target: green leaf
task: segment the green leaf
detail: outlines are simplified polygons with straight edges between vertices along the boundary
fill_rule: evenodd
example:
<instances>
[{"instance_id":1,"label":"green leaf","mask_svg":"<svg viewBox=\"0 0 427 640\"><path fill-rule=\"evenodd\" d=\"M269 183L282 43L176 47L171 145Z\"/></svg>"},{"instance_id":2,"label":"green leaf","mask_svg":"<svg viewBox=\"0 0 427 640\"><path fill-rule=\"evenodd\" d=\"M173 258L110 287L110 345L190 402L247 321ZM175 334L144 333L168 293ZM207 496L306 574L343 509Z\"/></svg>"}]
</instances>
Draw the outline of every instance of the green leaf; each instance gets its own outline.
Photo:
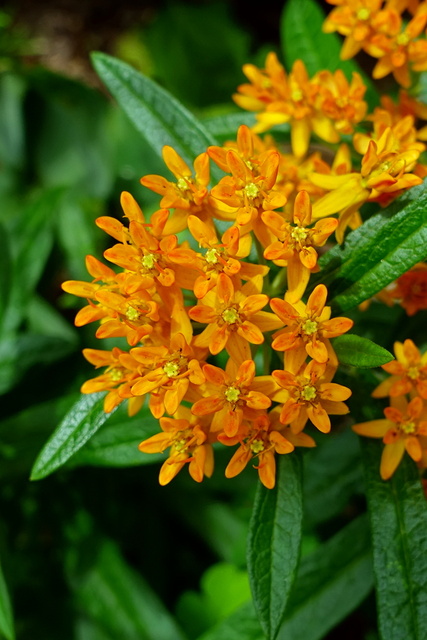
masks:
<instances>
[{"instance_id":1,"label":"green leaf","mask_svg":"<svg viewBox=\"0 0 427 640\"><path fill-rule=\"evenodd\" d=\"M184 640L184 636L172 617L155 594L141 577L128 566L114 543L107 540L102 540L98 544L98 550L93 564L82 576L72 579L72 583L79 608L107 634L113 639L128 640Z\"/></svg>"},{"instance_id":2,"label":"green leaf","mask_svg":"<svg viewBox=\"0 0 427 640\"><path fill-rule=\"evenodd\" d=\"M357 72L361 75L365 84L368 88L366 98L371 106L378 104L378 95L369 77L365 75L354 60L340 60L340 53L342 41L335 33L326 34L322 30L322 26L326 16L322 8L316 0L289 0L285 3L281 18L281 32L282 48L286 67L289 71L296 60L301 59L304 63L310 76L323 69L333 71L340 69L344 72L348 79L351 79L352 73Z\"/></svg>"},{"instance_id":3,"label":"green leaf","mask_svg":"<svg viewBox=\"0 0 427 640\"><path fill-rule=\"evenodd\" d=\"M39 480L49 475L65 464L96 432L101 426L112 414L104 413L103 404L105 393L101 392L87 395L83 393L80 399L76 402L49 439L38 456L33 466L30 479Z\"/></svg>"},{"instance_id":4,"label":"green leaf","mask_svg":"<svg viewBox=\"0 0 427 640\"><path fill-rule=\"evenodd\" d=\"M392 478L388 481L383 481L379 473L380 461L383 444L361 437L361 444L366 476L367 497L370 516L373 545L374 568L380 633L383 640L424 640L427 628L427 503L416 464L406 454Z\"/></svg>"},{"instance_id":5,"label":"green leaf","mask_svg":"<svg viewBox=\"0 0 427 640\"><path fill-rule=\"evenodd\" d=\"M251 601L246 603L225 620L218 624L214 628L203 634L197 640L265 640L265 636L260 627L254 608L253 602Z\"/></svg>"},{"instance_id":6,"label":"green leaf","mask_svg":"<svg viewBox=\"0 0 427 640\"><path fill-rule=\"evenodd\" d=\"M348 234L343 245L336 246L324 254L319 262L321 269L320 274L312 278L312 287L321 282L328 286L330 297L328 304L336 311L345 311L372 297L418 262L427 259L427 192L426 183L410 189L386 209L368 219L357 229Z\"/></svg>"},{"instance_id":7,"label":"green leaf","mask_svg":"<svg viewBox=\"0 0 427 640\"><path fill-rule=\"evenodd\" d=\"M0 637L4 637L7 640L14 640L15 636L11 604L2 570L1 563L0 564Z\"/></svg>"},{"instance_id":8,"label":"green leaf","mask_svg":"<svg viewBox=\"0 0 427 640\"><path fill-rule=\"evenodd\" d=\"M73 456L69 462L71 466L91 465L95 466L126 467L157 463L165 459L165 454L152 454L144 453L138 450L139 443L160 431L159 422L152 415L146 405L136 416L129 417L126 412L126 408L120 407L113 417Z\"/></svg>"},{"instance_id":9,"label":"green leaf","mask_svg":"<svg viewBox=\"0 0 427 640\"><path fill-rule=\"evenodd\" d=\"M359 368L369 368L378 367L394 359L394 356L389 351L368 339L363 337L351 334L347 334L338 337L333 340L333 346L339 361L342 364L353 366Z\"/></svg>"},{"instance_id":10,"label":"green leaf","mask_svg":"<svg viewBox=\"0 0 427 640\"><path fill-rule=\"evenodd\" d=\"M296 573L301 541L302 512L301 463L300 455L294 454L279 456L276 485L271 491L260 484L257 491L251 519L248 540L248 555L247 559L250 583L254 601L261 625L268 639L273 640L276 636L283 618L287 601Z\"/></svg>"},{"instance_id":11,"label":"green leaf","mask_svg":"<svg viewBox=\"0 0 427 640\"><path fill-rule=\"evenodd\" d=\"M373 587L373 575L369 528L366 514L352 522L302 560L295 585L289 600L284 622L276 640L320 640L363 601Z\"/></svg>"},{"instance_id":12,"label":"green leaf","mask_svg":"<svg viewBox=\"0 0 427 640\"><path fill-rule=\"evenodd\" d=\"M0 324L2 323L3 317L6 310L11 288L11 280L12 260L7 229L0 222Z\"/></svg>"},{"instance_id":13,"label":"green leaf","mask_svg":"<svg viewBox=\"0 0 427 640\"><path fill-rule=\"evenodd\" d=\"M92 55L93 65L101 79L142 136L148 141L156 152L160 155L164 145L170 145L181 155L186 162L191 164L196 156L205 151L208 146L218 144L215 139L190 112L167 91L143 75L127 64L111 56L95 51Z\"/></svg>"}]
</instances>

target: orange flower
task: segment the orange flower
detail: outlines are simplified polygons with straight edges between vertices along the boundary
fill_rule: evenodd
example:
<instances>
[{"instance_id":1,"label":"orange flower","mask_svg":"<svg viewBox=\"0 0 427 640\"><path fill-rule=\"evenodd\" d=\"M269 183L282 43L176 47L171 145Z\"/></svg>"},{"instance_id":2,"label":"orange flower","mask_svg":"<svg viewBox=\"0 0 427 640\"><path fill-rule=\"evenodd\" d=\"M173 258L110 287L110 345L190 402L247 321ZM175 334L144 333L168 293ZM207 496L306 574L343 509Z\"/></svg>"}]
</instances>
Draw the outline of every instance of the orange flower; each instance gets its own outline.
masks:
<instances>
[{"instance_id":1,"label":"orange flower","mask_svg":"<svg viewBox=\"0 0 427 640\"><path fill-rule=\"evenodd\" d=\"M422 355L412 340L406 339L403 343L396 341L394 344L394 349L396 360L382 365L382 369L391 375L376 387L372 394L373 397L380 398L388 396L395 397L407 394L415 391L423 398L427 400L427 352Z\"/></svg>"},{"instance_id":2,"label":"orange flower","mask_svg":"<svg viewBox=\"0 0 427 640\"><path fill-rule=\"evenodd\" d=\"M278 329L283 323L272 313L260 311L268 302L268 296L259 292L253 281L248 282L236 291L231 280L225 273L219 273L216 287L207 293L203 300L189 310L189 315L194 321L209 325L194 339L194 345L198 347L209 347L210 352L214 355L218 354L225 348L230 356L239 364L245 360L251 359L251 353L249 343L258 345L264 342L263 332Z\"/></svg>"},{"instance_id":3,"label":"orange flower","mask_svg":"<svg viewBox=\"0 0 427 640\"><path fill-rule=\"evenodd\" d=\"M404 454L405 450L415 462L420 462L427 443L427 424L423 400L419 397L415 397L408 403L404 396L391 398L391 406L384 410L385 418L352 425L352 429L359 435L377 438L382 438L385 445L381 458L380 471L382 479L387 480L392 476L399 464Z\"/></svg>"},{"instance_id":4,"label":"orange flower","mask_svg":"<svg viewBox=\"0 0 427 640\"><path fill-rule=\"evenodd\" d=\"M134 396L144 395L150 393L150 401L149 406L154 417L159 418L167 411L171 415L175 414L191 385L200 386L205 380L200 364L193 350L181 333L172 336L169 348L165 346L139 347L132 349L130 353L135 360L143 365L146 373L138 378L133 384L131 390Z\"/></svg>"},{"instance_id":5,"label":"orange flower","mask_svg":"<svg viewBox=\"0 0 427 640\"><path fill-rule=\"evenodd\" d=\"M162 433L157 434L140 443L139 450L145 453L158 453L170 448L169 456L160 469L159 478L159 483L163 486L169 483L188 462L189 466L189 473L196 482L201 482L204 476L211 477L214 465L213 450L209 441L206 421L192 415L187 407L179 407L174 418L160 418L160 425L162 429Z\"/></svg>"},{"instance_id":6,"label":"orange flower","mask_svg":"<svg viewBox=\"0 0 427 640\"><path fill-rule=\"evenodd\" d=\"M229 437L235 436L238 431L243 419L254 419L258 416L260 411L264 410L271 405L271 400L266 394L258 390L258 379L255 375L255 364L253 360L246 360L237 368L231 360L226 371L207 363L203 368L203 372L206 378L208 386L210 385L211 393L208 397L204 397L195 402L191 410L196 416L203 416L215 413L211 425L211 432L223 431ZM267 388L265 377L261 377L260 383L263 389ZM276 387L271 379L270 387L272 393Z\"/></svg>"},{"instance_id":7,"label":"orange flower","mask_svg":"<svg viewBox=\"0 0 427 640\"><path fill-rule=\"evenodd\" d=\"M348 413L350 409L343 403L351 396L351 390L344 386L327 381L325 377L326 365L312 360L305 368L303 372L296 374L282 370L276 370L272 372L272 377L282 389L286 390L288 397L281 408L280 421L284 424L290 424L293 432L298 433L303 430L309 418L315 427L325 434L331 430L331 422L328 414L335 415L342 415ZM273 397L273 400L281 396Z\"/></svg>"},{"instance_id":8,"label":"orange flower","mask_svg":"<svg viewBox=\"0 0 427 640\"><path fill-rule=\"evenodd\" d=\"M344 60L351 58L358 53L373 34L372 21L381 9L382 4L382 0L327 0L330 4L339 5L331 11L323 23L323 32L330 33L336 31L345 37L340 56Z\"/></svg>"},{"instance_id":9,"label":"orange flower","mask_svg":"<svg viewBox=\"0 0 427 640\"><path fill-rule=\"evenodd\" d=\"M129 398L128 411L129 415L135 415L143 405L144 397L138 398L133 398L130 390L130 386L135 379L139 376L138 367L138 363L126 352L115 346L111 351L92 349L84 349L83 354L86 359L97 368L106 366L106 370L100 375L83 383L81 389L81 393L88 394L103 391L108 391L104 401L104 412L109 413L125 399Z\"/></svg>"},{"instance_id":10,"label":"orange flower","mask_svg":"<svg viewBox=\"0 0 427 640\"><path fill-rule=\"evenodd\" d=\"M388 292L390 299L399 302L410 317L420 310L427 309L427 263L417 263L414 267L398 278L394 287Z\"/></svg>"},{"instance_id":11,"label":"orange flower","mask_svg":"<svg viewBox=\"0 0 427 640\"><path fill-rule=\"evenodd\" d=\"M325 306L328 292L325 285L319 284L313 291L305 304L301 301L292 305L284 299L274 298L269 302L273 311L285 324L286 328L278 331L273 336L272 348L278 351L285 351L285 366L287 370L297 372L306 359L307 355L320 363L326 363L331 356L333 349L329 339L339 336L351 329L354 324L352 320L342 317L330 319L331 309Z\"/></svg>"},{"instance_id":12,"label":"orange flower","mask_svg":"<svg viewBox=\"0 0 427 640\"><path fill-rule=\"evenodd\" d=\"M194 173L187 164L171 146L164 146L162 152L163 159L166 165L177 180L172 182L159 175L146 175L140 180L143 185L156 193L162 196L160 207L164 209L174 209L174 214L168 223L166 233L177 233L185 229L188 214L196 215L207 220L211 219L213 212L211 208L208 187L210 180L209 155L205 152L199 155L194 162Z\"/></svg>"},{"instance_id":13,"label":"orange flower","mask_svg":"<svg viewBox=\"0 0 427 640\"><path fill-rule=\"evenodd\" d=\"M341 135L354 133L354 125L362 121L365 117L367 110L367 104L363 99L366 90L366 86L363 81L361 76L357 72L353 72L351 83L349 83L342 70L338 69L333 73L327 70L319 71L314 77L312 81L314 85L318 87L318 96L316 100L316 106L319 112L332 123L335 131Z\"/></svg>"},{"instance_id":14,"label":"orange flower","mask_svg":"<svg viewBox=\"0 0 427 640\"><path fill-rule=\"evenodd\" d=\"M287 279L288 289L287 298L291 304L300 300L306 289L311 273L318 271L317 261L318 255L314 247L319 247L324 245L329 237L337 227L339 222L335 219L330 218L317 222L313 228L308 228L312 221L312 209L309 196L306 191L300 191L295 199L293 218L293 226L278 214L273 212L263 213L262 218L279 240L270 244L264 251L264 257L281 266L287 266Z\"/></svg>"}]
</instances>

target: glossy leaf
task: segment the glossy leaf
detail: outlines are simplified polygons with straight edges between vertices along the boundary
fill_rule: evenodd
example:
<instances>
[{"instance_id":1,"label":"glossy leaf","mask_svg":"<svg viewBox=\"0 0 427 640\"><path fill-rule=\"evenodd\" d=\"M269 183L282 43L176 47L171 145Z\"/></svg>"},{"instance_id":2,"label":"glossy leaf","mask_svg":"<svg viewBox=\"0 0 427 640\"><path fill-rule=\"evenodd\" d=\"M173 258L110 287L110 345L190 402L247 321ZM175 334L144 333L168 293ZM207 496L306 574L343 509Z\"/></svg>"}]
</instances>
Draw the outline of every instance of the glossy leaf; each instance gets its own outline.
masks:
<instances>
[{"instance_id":1,"label":"glossy leaf","mask_svg":"<svg viewBox=\"0 0 427 640\"><path fill-rule=\"evenodd\" d=\"M35 461L31 474L31 480L39 480L49 475L65 464L96 432L101 426L112 414L106 414L103 409L103 404L105 393L101 392L87 395L82 394L81 398L75 403L46 443Z\"/></svg>"},{"instance_id":2,"label":"glossy leaf","mask_svg":"<svg viewBox=\"0 0 427 640\"><path fill-rule=\"evenodd\" d=\"M143 75L127 64L113 57L96 51L92 56L93 65L101 79L142 136L148 141L159 155L164 145L170 145L184 158L187 163L192 163L197 155L205 151L208 146L217 143L214 137L210 135L200 122L175 98L168 92L147 77Z\"/></svg>"},{"instance_id":3,"label":"glossy leaf","mask_svg":"<svg viewBox=\"0 0 427 640\"><path fill-rule=\"evenodd\" d=\"M7 588L0 563L0 638L4 637L7 640L14 640L15 636L11 604Z\"/></svg>"},{"instance_id":4,"label":"glossy leaf","mask_svg":"<svg viewBox=\"0 0 427 640\"><path fill-rule=\"evenodd\" d=\"M353 366L359 368L371 368L378 367L394 359L394 356L389 351L368 339L363 337L351 334L347 334L338 337L333 340L333 346L339 361L342 364Z\"/></svg>"},{"instance_id":5,"label":"glossy leaf","mask_svg":"<svg viewBox=\"0 0 427 640\"><path fill-rule=\"evenodd\" d=\"M320 260L321 273L312 278L312 286L322 281L329 289L329 302L334 311L345 311L372 297L420 261L427 257L427 191L425 183L409 190L386 209L368 219L362 226L348 234L343 245L337 245L324 254Z\"/></svg>"},{"instance_id":6,"label":"glossy leaf","mask_svg":"<svg viewBox=\"0 0 427 640\"><path fill-rule=\"evenodd\" d=\"M248 555L247 559L250 583L255 606L262 627L268 639L273 640L276 636L283 618L287 601L296 573L301 541L302 513L301 458L294 451L292 454L279 456L276 484L274 489L267 489L260 484L256 494L250 525L248 540Z\"/></svg>"},{"instance_id":7,"label":"glossy leaf","mask_svg":"<svg viewBox=\"0 0 427 640\"><path fill-rule=\"evenodd\" d=\"M310 76L323 69L334 71L340 68L350 80L353 72L357 72L362 75L365 84L368 88L367 97L371 104L377 104L378 100L376 92L370 79L365 75L354 60L340 60L340 53L342 41L336 33L323 33L322 27L326 14L316 0L289 0L285 3L281 19L281 34L283 54L286 66L289 71L296 59L300 59L304 62Z\"/></svg>"},{"instance_id":8,"label":"glossy leaf","mask_svg":"<svg viewBox=\"0 0 427 640\"><path fill-rule=\"evenodd\" d=\"M424 640L427 627L427 502L423 491L417 466L406 453L395 474L389 481L383 481L379 475L380 459L384 444L361 437L361 444L366 477L366 488L371 524L376 592L380 633L383 640Z\"/></svg>"}]
</instances>

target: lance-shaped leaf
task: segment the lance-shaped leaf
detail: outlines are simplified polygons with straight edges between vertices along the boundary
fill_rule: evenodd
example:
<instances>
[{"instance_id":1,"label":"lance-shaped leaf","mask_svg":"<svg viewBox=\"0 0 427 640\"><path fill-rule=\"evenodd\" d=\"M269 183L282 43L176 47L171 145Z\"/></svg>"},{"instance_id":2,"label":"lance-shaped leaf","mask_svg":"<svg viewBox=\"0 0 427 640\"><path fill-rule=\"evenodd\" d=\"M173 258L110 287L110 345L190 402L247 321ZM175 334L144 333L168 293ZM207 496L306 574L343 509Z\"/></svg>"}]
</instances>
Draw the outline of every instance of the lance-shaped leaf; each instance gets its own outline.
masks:
<instances>
[{"instance_id":1,"label":"lance-shaped leaf","mask_svg":"<svg viewBox=\"0 0 427 640\"><path fill-rule=\"evenodd\" d=\"M289 593L295 577L298 563L301 540L302 512L301 461L299 454L293 453L279 457L276 486L270 490L259 484L251 518L248 540L248 554L247 558L250 583L254 602L261 625L268 639L273 640L276 636L283 618Z\"/></svg>"},{"instance_id":2,"label":"lance-shaped leaf","mask_svg":"<svg viewBox=\"0 0 427 640\"><path fill-rule=\"evenodd\" d=\"M394 356L387 350L379 345L368 339L363 337L351 334L340 336L333 340L333 346L340 363L360 368L371 368L378 367L394 359Z\"/></svg>"},{"instance_id":3,"label":"lance-shaped leaf","mask_svg":"<svg viewBox=\"0 0 427 640\"><path fill-rule=\"evenodd\" d=\"M367 88L367 99L370 105L378 105L378 96L371 80L363 72L354 60L340 60L340 53L342 41L335 33L323 33L322 28L326 15L316 0L289 0L285 3L281 18L281 36L283 53L286 66L290 70L295 60L300 59L304 62L309 74L312 75L324 69L332 71L340 68L350 80L353 72L358 72L362 77Z\"/></svg>"},{"instance_id":4,"label":"lance-shaped leaf","mask_svg":"<svg viewBox=\"0 0 427 640\"><path fill-rule=\"evenodd\" d=\"M216 140L191 113L167 91L129 65L113 57L96 51L92 56L92 62L99 76L139 132L160 156L163 145L170 145L182 156L187 163L192 163L195 157L206 150L208 146L218 144Z\"/></svg>"},{"instance_id":5,"label":"lance-shaped leaf","mask_svg":"<svg viewBox=\"0 0 427 640\"><path fill-rule=\"evenodd\" d=\"M7 588L0 563L0 638L4 637L7 640L14 640L15 636L13 621L12 610Z\"/></svg>"},{"instance_id":6,"label":"lance-shaped leaf","mask_svg":"<svg viewBox=\"0 0 427 640\"><path fill-rule=\"evenodd\" d=\"M361 443L366 476L366 485L372 532L374 567L380 633L383 640L422 640L426 637L427 621L427 503L422 487L419 472L416 465L406 454L399 467L391 479L384 482L380 477L379 470L382 444L361 438Z\"/></svg>"},{"instance_id":7,"label":"lance-shaped leaf","mask_svg":"<svg viewBox=\"0 0 427 640\"><path fill-rule=\"evenodd\" d=\"M321 269L319 274L312 278L312 287L321 282L327 286L330 294L329 302L334 311L345 311L372 297L418 262L427 259L427 189L425 183L409 190L386 209L368 219L357 229L348 234L343 245L336 246L324 254L319 262Z\"/></svg>"},{"instance_id":8,"label":"lance-shaped leaf","mask_svg":"<svg viewBox=\"0 0 427 640\"><path fill-rule=\"evenodd\" d=\"M100 392L87 395L83 394L66 415L60 424L46 443L35 462L31 474L31 480L38 480L47 476L65 464L96 432L112 413L106 414L103 409L103 404L105 393Z\"/></svg>"}]
</instances>

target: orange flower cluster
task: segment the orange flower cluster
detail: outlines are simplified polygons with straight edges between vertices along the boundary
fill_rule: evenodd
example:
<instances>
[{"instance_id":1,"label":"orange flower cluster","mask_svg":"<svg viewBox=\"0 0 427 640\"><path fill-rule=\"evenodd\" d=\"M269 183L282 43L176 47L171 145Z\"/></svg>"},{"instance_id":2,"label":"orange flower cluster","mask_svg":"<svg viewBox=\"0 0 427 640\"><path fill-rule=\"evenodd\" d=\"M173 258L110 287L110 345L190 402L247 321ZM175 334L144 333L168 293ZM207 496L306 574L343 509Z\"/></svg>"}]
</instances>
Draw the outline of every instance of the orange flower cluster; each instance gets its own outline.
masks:
<instances>
[{"instance_id":1,"label":"orange flower cluster","mask_svg":"<svg viewBox=\"0 0 427 640\"><path fill-rule=\"evenodd\" d=\"M390 406L384 410L385 418L357 424L352 427L354 431L360 435L382 439L385 445L381 458L380 471L382 479L389 479L394 473L406 451L422 470L427 468L427 352L422 355L412 340L406 339L403 343L395 341L394 348L396 359L381 367L390 375L375 388L371 396L378 398L390 397Z\"/></svg>"},{"instance_id":2,"label":"orange flower cluster","mask_svg":"<svg viewBox=\"0 0 427 640\"><path fill-rule=\"evenodd\" d=\"M427 70L427 41L425 37L425 30L427 22L427 2L414 2L406 0L326 0L335 7L324 21L323 29L326 33L337 32L345 37L341 52L341 59L353 58L361 49L378 60L372 72L373 79L382 78L392 73L396 81L403 87L409 87L411 83L411 72L418 72ZM411 18L407 22L402 15L407 10Z\"/></svg>"},{"instance_id":3,"label":"orange flower cluster","mask_svg":"<svg viewBox=\"0 0 427 640\"><path fill-rule=\"evenodd\" d=\"M84 383L81 392L107 391L103 407L109 412L126 399L132 416L147 402L152 415L159 420L161 432L139 444L141 452L170 451L160 470L160 484L167 484L186 463L196 482L213 473L213 444L237 447L226 469L226 477L234 477L252 460L264 485L270 488L275 485L275 454L288 454L297 446L313 447L316 441L303 431L308 420L323 433L331 430L330 416L349 412L344 402L351 394L350 390L332 382L338 362L330 340L351 329L353 322L346 318L331 318L325 285L317 285L305 304L302 300L311 273L318 271L318 251L337 227L338 220L331 218L313 224L309 192L302 190L295 195L292 216L285 215L286 179L279 171L281 156L274 148L267 148L247 127L241 126L234 144L210 148L196 159L194 173L172 148L164 147L163 156L176 181L169 181L159 176L144 176L140 182L161 195L160 207L148 221L130 193L122 192L121 203L128 225L112 217L99 217L95 223L113 238L113 244L103 254L116 270L88 255L87 266L93 282L64 281L63 290L86 299L88 304L76 315L77 326L97 321L96 338L123 338L129 349L116 347L111 350L84 349L84 356L103 373ZM257 376L255 360L262 349L266 349L275 368ZM211 159L228 174L211 188L207 188ZM227 228L219 238L215 220L228 221ZM254 240L259 245L261 264L253 258ZM177 231L187 228L186 240L178 241ZM278 287L268 277L273 270L278 278Z\"/></svg>"}]
</instances>

